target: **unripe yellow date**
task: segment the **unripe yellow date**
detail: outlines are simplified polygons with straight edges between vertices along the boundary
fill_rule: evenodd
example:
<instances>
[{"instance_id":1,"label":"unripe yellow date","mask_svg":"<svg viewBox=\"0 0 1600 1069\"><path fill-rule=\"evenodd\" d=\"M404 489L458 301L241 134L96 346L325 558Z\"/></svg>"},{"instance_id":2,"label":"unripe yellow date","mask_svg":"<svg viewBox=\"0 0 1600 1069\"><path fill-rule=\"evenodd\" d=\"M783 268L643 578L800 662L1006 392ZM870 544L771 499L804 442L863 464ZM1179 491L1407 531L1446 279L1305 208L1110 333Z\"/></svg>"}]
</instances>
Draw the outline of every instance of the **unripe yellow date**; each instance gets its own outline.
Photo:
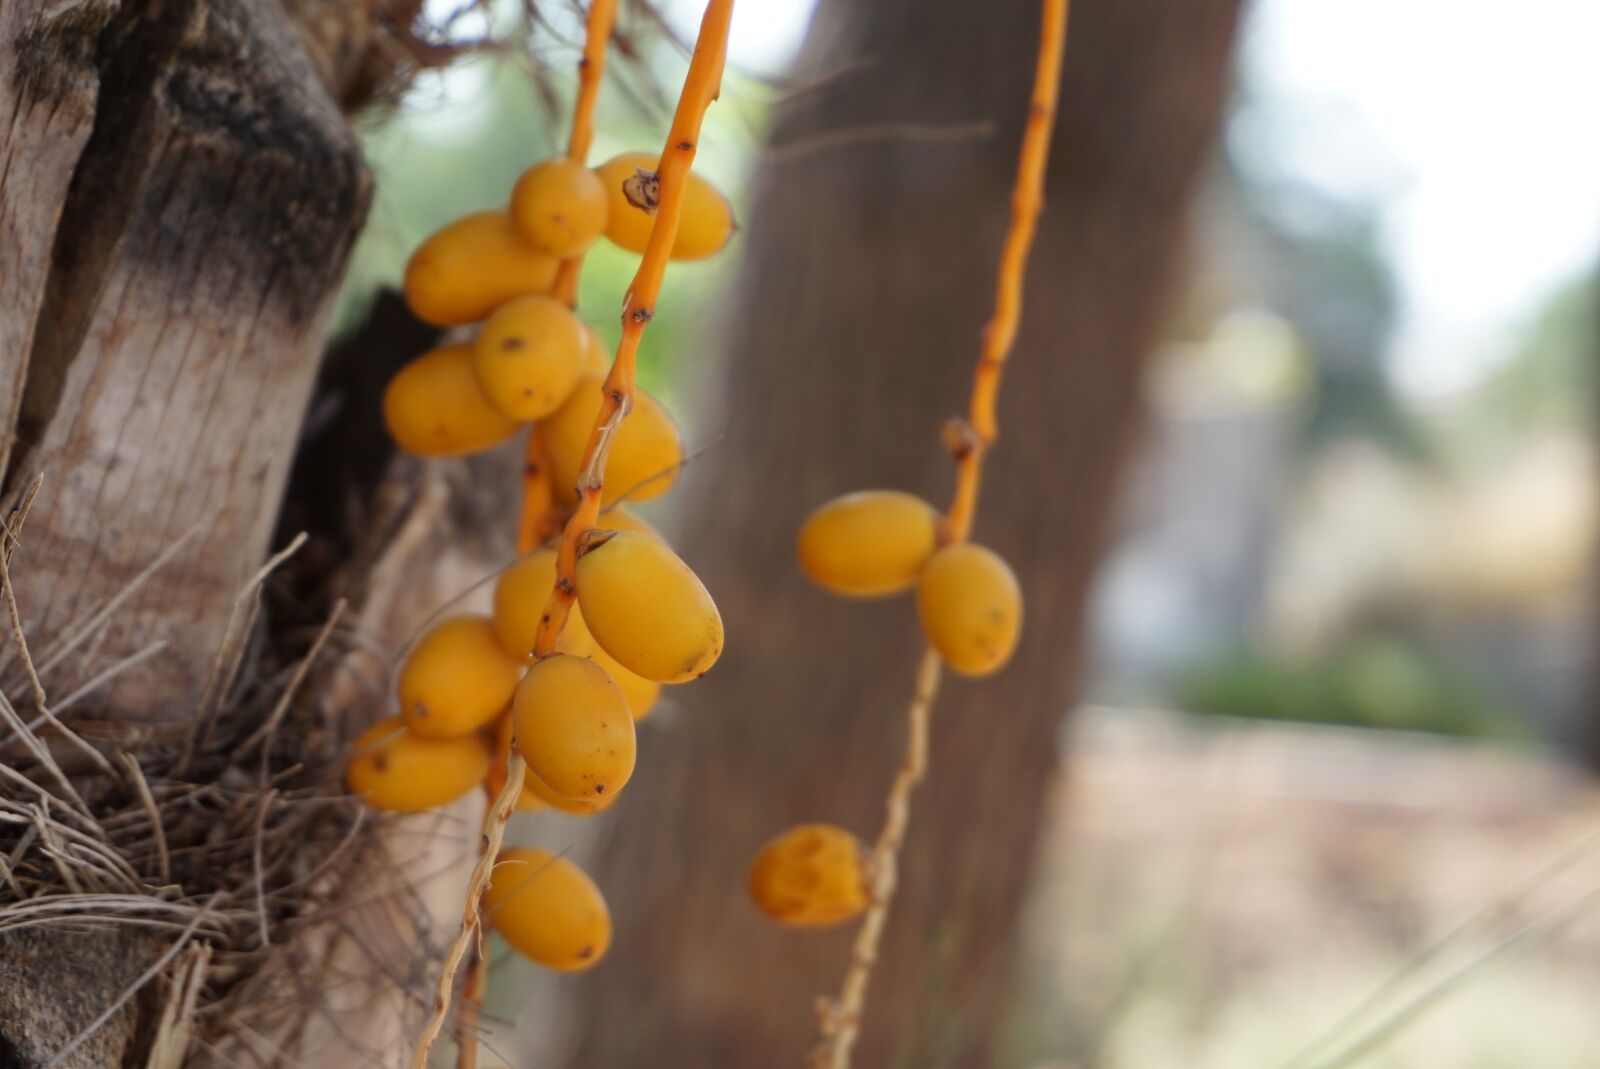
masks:
<instances>
[{"instance_id":1,"label":"unripe yellow date","mask_svg":"<svg viewBox=\"0 0 1600 1069\"><path fill-rule=\"evenodd\" d=\"M945 662L958 673L975 676L989 675L1004 666L1014 651L1020 632L1022 616L1021 588L1010 566L997 554L986 547L965 543L946 546L933 555L918 578L917 595L919 614L926 637Z\"/></svg>"},{"instance_id":2,"label":"unripe yellow date","mask_svg":"<svg viewBox=\"0 0 1600 1069\"><path fill-rule=\"evenodd\" d=\"M493 720L509 703L525 666L500 645L491 619L470 614L442 621L419 639L401 669L398 681L398 695L408 728L420 735L431 737L457 736L476 731Z\"/></svg>"},{"instance_id":3,"label":"unripe yellow date","mask_svg":"<svg viewBox=\"0 0 1600 1069\"><path fill-rule=\"evenodd\" d=\"M596 528L602 530L626 531L645 535L666 544L666 539L652 525L624 506L616 505L604 511L596 522Z\"/></svg>"},{"instance_id":4,"label":"unripe yellow date","mask_svg":"<svg viewBox=\"0 0 1600 1069\"><path fill-rule=\"evenodd\" d=\"M767 843L756 856L748 875L748 887L754 903L766 914L783 923L803 927L817 927L836 924L859 914L870 901L864 877L865 852L856 837L843 828L825 824L806 824L792 828Z\"/></svg>"},{"instance_id":5,"label":"unripe yellow date","mask_svg":"<svg viewBox=\"0 0 1600 1069\"><path fill-rule=\"evenodd\" d=\"M649 715L659 697L662 685L656 681L643 678L620 664L596 644L585 656L603 668L624 694L633 719L637 722Z\"/></svg>"},{"instance_id":6,"label":"unripe yellow date","mask_svg":"<svg viewBox=\"0 0 1600 1069\"><path fill-rule=\"evenodd\" d=\"M608 505L626 496L633 500L646 500L664 493L675 480L684 452L677 428L660 403L641 390L636 390L632 409L613 436L603 478L602 503ZM583 376L566 402L540 425L549 454L554 488L569 502L575 499L583 454L603 401L603 375Z\"/></svg>"},{"instance_id":7,"label":"unripe yellow date","mask_svg":"<svg viewBox=\"0 0 1600 1069\"><path fill-rule=\"evenodd\" d=\"M356 740L344 771L349 790L377 809L400 812L416 812L442 806L466 794L483 781L491 766L487 744L476 733L450 738L425 738L407 729L403 717L396 715L377 722Z\"/></svg>"},{"instance_id":8,"label":"unripe yellow date","mask_svg":"<svg viewBox=\"0 0 1600 1069\"><path fill-rule=\"evenodd\" d=\"M522 656L531 664L537 634L556 579L556 551L550 547L533 552L507 569L497 580L493 596L493 619L496 633L504 649ZM556 652L587 655L596 648L579 606L573 604L556 645Z\"/></svg>"},{"instance_id":9,"label":"unripe yellow date","mask_svg":"<svg viewBox=\"0 0 1600 1069\"><path fill-rule=\"evenodd\" d=\"M484 395L501 412L514 420L529 421L543 418L564 403L580 379L586 342L583 323L559 301L545 295L533 294L511 299L496 309L484 323L472 346L473 366Z\"/></svg>"},{"instance_id":10,"label":"unripe yellow date","mask_svg":"<svg viewBox=\"0 0 1600 1069\"><path fill-rule=\"evenodd\" d=\"M496 722L495 747L490 766L484 782L491 800L497 797L505 785L509 775L509 761L512 753L513 727L509 713ZM515 809L521 811L537 811L546 808L548 804L534 791L530 789L531 777L525 774L522 788L514 804Z\"/></svg>"},{"instance_id":11,"label":"unripe yellow date","mask_svg":"<svg viewBox=\"0 0 1600 1069\"><path fill-rule=\"evenodd\" d=\"M557 795L581 801L595 801L615 795L629 780L637 757L634 724L624 693L599 665L586 658L556 653L532 664L517 689L512 705L512 717L517 743L533 775Z\"/></svg>"},{"instance_id":12,"label":"unripe yellow date","mask_svg":"<svg viewBox=\"0 0 1600 1069\"><path fill-rule=\"evenodd\" d=\"M572 799L556 793L530 770L525 777L524 792L533 795L549 807L567 814L577 816L590 816L604 811L610 808L621 794L611 794L592 800Z\"/></svg>"},{"instance_id":13,"label":"unripe yellow date","mask_svg":"<svg viewBox=\"0 0 1600 1069\"><path fill-rule=\"evenodd\" d=\"M497 860L482 899L484 916L516 952L546 967L564 972L588 969L603 957L611 941L612 923L605 900L593 881L575 863L544 850L530 847L505 848Z\"/></svg>"},{"instance_id":14,"label":"unripe yellow date","mask_svg":"<svg viewBox=\"0 0 1600 1069\"><path fill-rule=\"evenodd\" d=\"M909 589L936 548L938 517L933 507L914 495L894 490L874 490L851 493L824 504L808 517L797 535L797 555L804 571L817 584L833 592L856 597L880 597Z\"/></svg>"},{"instance_id":15,"label":"unripe yellow date","mask_svg":"<svg viewBox=\"0 0 1600 1069\"><path fill-rule=\"evenodd\" d=\"M519 295L548 292L554 281L559 261L527 244L516 231L507 212L491 211L469 215L450 223L426 239L407 263L403 286L408 305L420 319L437 326L459 325L479 321L504 302Z\"/></svg>"},{"instance_id":16,"label":"unripe yellow date","mask_svg":"<svg viewBox=\"0 0 1600 1069\"><path fill-rule=\"evenodd\" d=\"M405 365L390 382L383 397L383 415L387 430L400 447L416 455L427 457L459 456L478 452L503 442L514 434L520 425L490 403L474 372L471 348L464 344L433 349Z\"/></svg>"},{"instance_id":17,"label":"unripe yellow date","mask_svg":"<svg viewBox=\"0 0 1600 1069\"><path fill-rule=\"evenodd\" d=\"M605 230L608 211L608 198L603 184L597 174L579 162L565 158L553 158L533 165L520 176L513 189L510 206L510 213L521 235L530 245L558 259L565 259L584 253Z\"/></svg>"},{"instance_id":18,"label":"unripe yellow date","mask_svg":"<svg viewBox=\"0 0 1600 1069\"><path fill-rule=\"evenodd\" d=\"M734 216L729 202L715 186L692 170L688 177L677 231L670 256L675 260L699 260L715 254L725 246L735 229ZM656 217L630 202L624 191L624 183L641 171L654 173L659 157L646 153L628 153L614 158L596 169L604 187L609 204L605 233L614 244L634 252L643 253Z\"/></svg>"},{"instance_id":19,"label":"unripe yellow date","mask_svg":"<svg viewBox=\"0 0 1600 1069\"><path fill-rule=\"evenodd\" d=\"M585 547L577 562L578 599L597 645L627 669L647 679L665 683L683 683L704 674L715 663L723 647L723 623L713 600L693 571L664 543L642 534L621 531Z\"/></svg>"},{"instance_id":20,"label":"unripe yellow date","mask_svg":"<svg viewBox=\"0 0 1600 1069\"><path fill-rule=\"evenodd\" d=\"M604 376L609 369L613 355L596 330L589 324L580 320L584 339L580 363L582 376Z\"/></svg>"}]
</instances>

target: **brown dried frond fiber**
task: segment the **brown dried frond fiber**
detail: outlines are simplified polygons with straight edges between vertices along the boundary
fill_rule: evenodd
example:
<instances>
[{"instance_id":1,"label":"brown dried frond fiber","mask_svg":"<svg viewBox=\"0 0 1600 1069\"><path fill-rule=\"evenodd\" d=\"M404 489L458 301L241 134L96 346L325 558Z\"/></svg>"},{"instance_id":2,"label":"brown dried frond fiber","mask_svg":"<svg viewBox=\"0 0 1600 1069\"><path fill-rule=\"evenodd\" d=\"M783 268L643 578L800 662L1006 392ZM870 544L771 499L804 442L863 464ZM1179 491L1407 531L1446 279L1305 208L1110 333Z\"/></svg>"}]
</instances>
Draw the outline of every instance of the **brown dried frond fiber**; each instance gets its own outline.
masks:
<instances>
[{"instance_id":1,"label":"brown dried frond fiber","mask_svg":"<svg viewBox=\"0 0 1600 1069\"><path fill-rule=\"evenodd\" d=\"M384 839L368 834L375 819L344 791L340 774L349 741L314 699L347 652L361 645L338 608L293 660L279 666L246 656L263 570L242 593L211 686L185 727L154 730L146 723L122 733L101 721L92 740L74 730L72 714L55 716L14 612L5 630L14 668L0 684L0 949L73 933L138 942L139 973L119 986L98 1014L48 1057L64 1065L127 1005L157 998L141 1063L155 1068L300 1064L298 1049L309 1028L336 1032L344 1026L327 1011L330 987L375 981L404 993L393 1002L422 1009L431 939ZM12 604L8 553L22 516L4 527L0 590ZM90 682L60 686L76 702L89 697Z\"/></svg>"}]
</instances>

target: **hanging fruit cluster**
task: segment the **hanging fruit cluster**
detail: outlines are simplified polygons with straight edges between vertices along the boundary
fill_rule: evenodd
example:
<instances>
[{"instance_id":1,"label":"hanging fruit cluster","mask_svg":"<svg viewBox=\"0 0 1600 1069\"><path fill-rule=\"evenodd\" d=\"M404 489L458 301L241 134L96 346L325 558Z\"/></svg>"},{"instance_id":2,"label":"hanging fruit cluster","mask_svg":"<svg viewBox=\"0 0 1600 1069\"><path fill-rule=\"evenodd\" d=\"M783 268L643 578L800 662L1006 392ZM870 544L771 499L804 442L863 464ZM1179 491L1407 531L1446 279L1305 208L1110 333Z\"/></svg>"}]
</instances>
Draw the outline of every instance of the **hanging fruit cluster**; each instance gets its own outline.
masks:
<instances>
[{"instance_id":1,"label":"hanging fruit cluster","mask_svg":"<svg viewBox=\"0 0 1600 1069\"><path fill-rule=\"evenodd\" d=\"M472 342L435 348L403 368L387 388L383 403L385 423L395 440L408 451L424 457L460 456L486 450L512 437L523 425L536 422L555 469L554 488L562 504L575 504L578 467L600 400L609 357L597 333L571 310L572 295L555 292L562 261L576 261L602 235L624 248L641 252L640 229L647 234L656 208L650 195L656 157L629 153L593 170L564 157L535 164L517 181L509 210L474 213L445 226L421 243L406 267L403 292L416 316L441 328L480 324ZM677 428L660 403L640 393L632 417L619 432L605 473L608 499L648 500L668 490L683 456ZM705 258L724 246L735 228L728 201L701 176L691 174L683 228L669 255L678 260ZM625 189L640 189L631 201Z\"/></svg>"},{"instance_id":2,"label":"hanging fruit cluster","mask_svg":"<svg viewBox=\"0 0 1600 1069\"><path fill-rule=\"evenodd\" d=\"M536 163L516 181L507 209L467 215L433 234L415 251L405 271L404 295L416 316L440 327L478 326L471 341L434 348L398 372L382 400L385 422L398 445L423 457L460 456L494 447L528 427L531 480L520 537L523 554L497 577L491 616L463 615L441 621L417 639L396 677L399 713L374 725L357 742L346 769L349 789L380 810L417 811L441 806L481 786L498 799L514 767L522 782L513 807L592 815L609 807L630 779L636 759L635 722L649 715L663 684L688 683L712 667L724 644L721 616L702 583L656 531L620 503L654 498L671 487L684 456L679 430L661 403L633 387L634 347L646 321L634 301L653 299L666 261L700 259L720 251L736 228L728 202L714 187L675 158L671 189L656 156L632 152L592 170L583 163L598 63L590 61L609 35L610 8L594 5L584 72L588 104L581 101L569 156ZM610 918L600 890L574 863L535 847L509 847L496 856L481 889L485 915L515 950L552 969L578 970L598 962L610 941ZM596 332L573 313L580 259L600 237L645 256L624 312L624 342L613 367ZM669 244L648 253L653 230L670 214ZM559 545L536 544L556 531Z\"/></svg>"},{"instance_id":3,"label":"hanging fruit cluster","mask_svg":"<svg viewBox=\"0 0 1600 1069\"><path fill-rule=\"evenodd\" d=\"M915 789L926 773L931 716L944 667L966 676L987 676L1004 667L1015 651L1022 624L1022 595L1014 570L993 550L970 542L986 456L998 434L996 403L1001 376L1018 332L1027 260L1041 208L1043 183L1059 87L1069 0L1041 0L1039 48L1011 200L1011 219L1002 248L992 315L984 331L965 418L948 420L941 436L957 467L950 507L942 515L922 499L897 490L869 490L845 495L821 506L804 521L796 542L802 570L818 585L849 598L881 598L915 588L918 613L926 642L908 709L905 756L886 796L884 822L870 852L849 831L832 825L804 824L783 833L759 850L748 875L749 892L758 908L780 922L798 926L832 925L864 913L837 996L818 1000L821 1039L808 1063L821 1069L847 1069L861 1028L867 987L880 950Z\"/></svg>"},{"instance_id":4,"label":"hanging fruit cluster","mask_svg":"<svg viewBox=\"0 0 1600 1069\"><path fill-rule=\"evenodd\" d=\"M898 490L868 490L846 494L819 507L805 520L797 536L797 557L808 578L826 590L851 598L881 598L915 589L920 622L929 647L950 669L967 676L988 676L1003 667L1014 653L1022 622L1022 589L1011 567L993 550L966 541L965 524L955 510L945 518L923 499ZM842 922L860 913L869 903L871 857L850 831L829 825L806 824L783 833L762 848L749 872L749 890L756 905L770 916L789 925L812 926Z\"/></svg>"},{"instance_id":5,"label":"hanging fruit cluster","mask_svg":"<svg viewBox=\"0 0 1600 1069\"><path fill-rule=\"evenodd\" d=\"M941 518L932 506L911 494L890 490L869 490L847 494L821 506L801 525L796 547L801 566L813 582L835 593L859 599L892 596L915 587L920 620L927 640L949 667L967 676L993 674L1011 658L1021 627L1021 588L1005 561L990 549L962 541L941 541Z\"/></svg>"}]
</instances>

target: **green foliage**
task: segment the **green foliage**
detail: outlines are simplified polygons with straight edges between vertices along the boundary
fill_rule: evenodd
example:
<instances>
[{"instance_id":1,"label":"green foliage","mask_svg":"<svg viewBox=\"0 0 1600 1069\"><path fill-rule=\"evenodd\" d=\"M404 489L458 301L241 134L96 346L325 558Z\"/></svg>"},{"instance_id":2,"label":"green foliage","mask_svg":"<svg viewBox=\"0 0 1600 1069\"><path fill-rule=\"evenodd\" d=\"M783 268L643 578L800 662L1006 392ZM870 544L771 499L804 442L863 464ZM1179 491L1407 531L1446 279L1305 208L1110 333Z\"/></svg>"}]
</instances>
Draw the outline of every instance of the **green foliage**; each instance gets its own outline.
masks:
<instances>
[{"instance_id":1,"label":"green foliage","mask_svg":"<svg viewBox=\"0 0 1600 1069\"><path fill-rule=\"evenodd\" d=\"M1596 387L1595 360L1600 351L1600 279L1591 274L1569 282L1558 290L1540 307L1515 357L1485 389L1470 415L1482 433L1502 435L1554 428L1581 429L1591 422Z\"/></svg>"},{"instance_id":2,"label":"green foliage","mask_svg":"<svg viewBox=\"0 0 1600 1069\"><path fill-rule=\"evenodd\" d=\"M1471 679L1429 658L1412 646L1391 637L1363 637L1326 656L1302 662L1255 651L1232 654L1191 674L1179 687L1178 696L1183 707L1194 712L1272 720L1309 722L1476 737L1515 737L1525 734L1520 725Z\"/></svg>"}]
</instances>

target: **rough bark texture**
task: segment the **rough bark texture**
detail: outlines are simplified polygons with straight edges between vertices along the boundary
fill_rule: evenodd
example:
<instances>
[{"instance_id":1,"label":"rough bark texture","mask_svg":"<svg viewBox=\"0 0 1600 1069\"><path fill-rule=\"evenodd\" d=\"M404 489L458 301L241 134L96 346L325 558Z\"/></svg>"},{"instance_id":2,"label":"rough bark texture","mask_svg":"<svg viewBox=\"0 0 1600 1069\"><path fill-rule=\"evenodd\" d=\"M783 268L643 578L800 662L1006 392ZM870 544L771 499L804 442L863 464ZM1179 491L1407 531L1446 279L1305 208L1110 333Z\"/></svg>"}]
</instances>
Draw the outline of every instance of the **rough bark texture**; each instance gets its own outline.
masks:
<instances>
[{"instance_id":1,"label":"rough bark texture","mask_svg":"<svg viewBox=\"0 0 1600 1069\"><path fill-rule=\"evenodd\" d=\"M683 693L684 715L645 740L638 775L614 811L614 838L600 879L620 922L610 961L584 987L574 1067L797 1065L814 1036L813 998L836 989L851 932L794 933L758 917L743 897L744 866L764 839L797 820L835 820L870 837L880 824L882 797L903 745L903 717L920 640L909 599L870 603L836 600L806 585L792 560L792 534L809 508L856 487L904 487L944 502L952 469L935 433L942 417L962 411L992 284L1038 25L1033 0L928 6L911 0L822 0L802 58L801 80L861 59L867 65L826 81L782 109L748 222L742 287L727 340L729 406L701 425L719 440L686 491L687 552L723 608L730 642L718 668ZM1057 731L1075 692L1082 600L1103 534L1119 461L1134 424L1140 364L1158 328L1183 239L1186 208L1218 123L1237 0L1081 0L1073 13L1064 96L1044 217L976 535L1015 564L1028 595L1027 626L1016 661L995 679L949 682L934 719L931 778L917 802L901 885L856 1064L884 1069L990 1065ZM894 135L830 148L827 133L862 126L962 123L993 120L995 137L955 142Z\"/></svg>"},{"instance_id":2,"label":"rough bark texture","mask_svg":"<svg viewBox=\"0 0 1600 1069\"><path fill-rule=\"evenodd\" d=\"M186 717L212 663L235 592L261 561L322 343L322 324L366 203L368 180L351 135L274 0L130 0L118 9L94 0L42 8L9 0L0 47L0 108L10 112L5 143L4 243L22 254L0 269L0 319L5 322L0 378L18 415L5 426L12 489L41 471L46 478L16 567L23 617L37 650L99 606L192 526L200 527L181 554L134 595L95 647L97 661L69 666L90 672L160 639L168 648L106 692L122 716Z\"/></svg>"},{"instance_id":3,"label":"rough bark texture","mask_svg":"<svg viewBox=\"0 0 1600 1069\"><path fill-rule=\"evenodd\" d=\"M0 934L0 1069L28 1069L45 1064L102 1013L123 992L145 966L146 948L138 936L112 933L64 933L52 931L24 930ZM126 1064L135 1044L141 1002L136 998L124 1006L112 1019L59 1064L60 1069L95 1069ZM52 984L49 998L39 998L39 979L59 976L64 956L81 966L70 982Z\"/></svg>"}]
</instances>

